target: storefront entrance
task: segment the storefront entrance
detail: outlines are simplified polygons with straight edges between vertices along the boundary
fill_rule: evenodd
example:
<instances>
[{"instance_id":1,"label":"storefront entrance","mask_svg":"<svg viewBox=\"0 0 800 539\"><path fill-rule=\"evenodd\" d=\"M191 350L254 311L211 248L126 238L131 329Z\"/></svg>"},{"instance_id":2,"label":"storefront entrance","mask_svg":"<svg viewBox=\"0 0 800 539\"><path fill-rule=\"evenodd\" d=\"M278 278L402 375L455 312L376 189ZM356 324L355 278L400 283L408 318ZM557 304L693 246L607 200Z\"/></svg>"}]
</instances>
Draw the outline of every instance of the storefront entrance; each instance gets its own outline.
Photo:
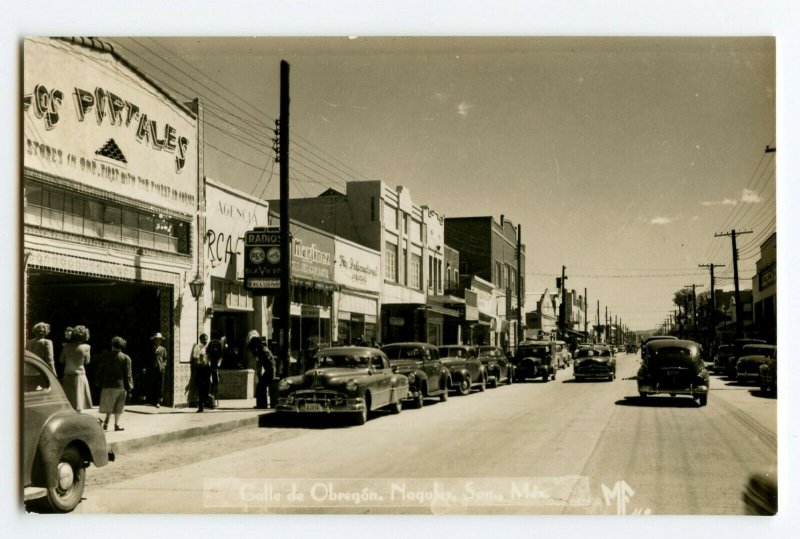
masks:
<instances>
[{"instance_id":1,"label":"storefront entrance","mask_svg":"<svg viewBox=\"0 0 800 539\"><path fill-rule=\"evenodd\" d=\"M150 337L158 330L168 337L172 334L171 327L160 327L161 305L171 306L171 288L86 276L55 272L29 267L27 285L27 310L26 333L33 324L42 321L50 323L57 369L61 369L58 359L62 347L64 330L67 326L85 325L90 331L90 343L92 350L92 361L86 368L95 404L99 403L99 393L94 375L102 354L110 352L111 337L120 336L127 340L128 347L126 351L132 360L134 379L141 379L142 370L148 366L151 349ZM147 384L140 383L136 389L144 390ZM171 339L167 338L165 344L169 350Z\"/></svg>"}]
</instances>

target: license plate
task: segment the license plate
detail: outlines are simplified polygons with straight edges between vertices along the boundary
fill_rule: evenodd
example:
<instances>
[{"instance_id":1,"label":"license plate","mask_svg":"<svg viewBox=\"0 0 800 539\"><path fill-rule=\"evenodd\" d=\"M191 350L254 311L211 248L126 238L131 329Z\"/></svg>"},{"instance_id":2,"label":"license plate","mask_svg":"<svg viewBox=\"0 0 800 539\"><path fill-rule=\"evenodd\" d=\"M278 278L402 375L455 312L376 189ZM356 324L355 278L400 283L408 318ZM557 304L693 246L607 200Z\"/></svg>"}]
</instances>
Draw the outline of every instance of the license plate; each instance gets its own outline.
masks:
<instances>
[{"instance_id":1,"label":"license plate","mask_svg":"<svg viewBox=\"0 0 800 539\"><path fill-rule=\"evenodd\" d=\"M305 412L306 411L315 412L322 412L323 408L321 404L315 403L306 403L304 407Z\"/></svg>"}]
</instances>

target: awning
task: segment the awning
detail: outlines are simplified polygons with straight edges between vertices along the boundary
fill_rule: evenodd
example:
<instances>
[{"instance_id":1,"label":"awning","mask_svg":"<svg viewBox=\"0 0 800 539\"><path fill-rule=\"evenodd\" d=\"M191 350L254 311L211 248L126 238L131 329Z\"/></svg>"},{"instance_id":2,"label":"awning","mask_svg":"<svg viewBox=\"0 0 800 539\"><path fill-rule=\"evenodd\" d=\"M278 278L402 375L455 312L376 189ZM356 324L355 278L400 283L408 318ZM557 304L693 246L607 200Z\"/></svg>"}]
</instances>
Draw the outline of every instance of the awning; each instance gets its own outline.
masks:
<instances>
[{"instance_id":1,"label":"awning","mask_svg":"<svg viewBox=\"0 0 800 539\"><path fill-rule=\"evenodd\" d=\"M426 304L426 305L419 307L429 312L431 312L445 316L448 316L456 318L460 318L461 314L459 310L452 309L437 305Z\"/></svg>"}]
</instances>

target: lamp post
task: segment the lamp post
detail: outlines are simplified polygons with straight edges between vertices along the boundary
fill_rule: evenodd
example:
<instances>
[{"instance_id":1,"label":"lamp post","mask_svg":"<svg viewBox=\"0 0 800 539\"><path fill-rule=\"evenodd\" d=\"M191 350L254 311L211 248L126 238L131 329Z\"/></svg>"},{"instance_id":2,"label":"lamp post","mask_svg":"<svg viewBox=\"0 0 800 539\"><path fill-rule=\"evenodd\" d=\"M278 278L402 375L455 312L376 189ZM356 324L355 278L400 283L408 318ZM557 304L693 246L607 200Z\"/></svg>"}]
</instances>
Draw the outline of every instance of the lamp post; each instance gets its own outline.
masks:
<instances>
[{"instance_id":1,"label":"lamp post","mask_svg":"<svg viewBox=\"0 0 800 539\"><path fill-rule=\"evenodd\" d=\"M192 297L198 302L197 314L198 318L197 327L197 333L196 338L199 342L200 324L200 318L199 299L202 294L205 283L198 272L193 280L189 284L190 289Z\"/></svg>"}]
</instances>

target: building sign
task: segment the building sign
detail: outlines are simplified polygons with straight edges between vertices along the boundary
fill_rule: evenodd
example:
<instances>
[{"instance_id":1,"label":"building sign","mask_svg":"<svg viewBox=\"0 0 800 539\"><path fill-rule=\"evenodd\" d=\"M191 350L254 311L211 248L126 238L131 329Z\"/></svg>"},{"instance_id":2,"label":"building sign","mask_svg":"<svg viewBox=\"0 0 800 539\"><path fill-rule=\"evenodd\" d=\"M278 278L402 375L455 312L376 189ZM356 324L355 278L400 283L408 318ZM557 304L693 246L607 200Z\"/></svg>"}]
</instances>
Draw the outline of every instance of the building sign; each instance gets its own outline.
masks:
<instances>
[{"instance_id":1,"label":"building sign","mask_svg":"<svg viewBox=\"0 0 800 539\"><path fill-rule=\"evenodd\" d=\"M280 227L263 227L245 232L244 251L244 287L255 295L276 295L280 292L281 274Z\"/></svg>"},{"instance_id":2,"label":"building sign","mask_svg":"<svg viewBox=\"0 0 800 539\"><path fill-rule=\"evenodd\" d=\"M292 240L292 258L291 262L292 272L292 277L317 281L325 283L332 283L333 279L334 266L333 261L334 241L332 237L292 222L291 226Z\"/></svg>"},{"instance_id":3,"label":"building sign","mask_svg":"<svg viewBox=\"0 0 800 539\"><path fill-rule=\"evenodd\" d=\"M196 120L186 111L118 60L110 53L51 38L27 38L24 44L23 116L24 120L23 148L24 166L56 177L70 179L92 187L153 205L187 213L194 213L197 202L197 141Z\"/></svg>"},{"instance_id":4,"label":"building sign","mask_svg":"<svg viewBox=\"0 0 800 539\"><path fill-rule=\"evenodd\" d=\"M776 280L776 267L774 263L770 266L759 273L759 289L760 291L770 287L774 285Z\"/></svg>"},{"instance_id":5,"label":"building sign","mask_svg":"<svg viewBox=\"0 0 800 539\"><path fill-rule=\"evenodd\" d=\"M245 234L249 229L266 226L268 215L268 203L254 198L208 179L206 185L206 235L204 248L207 268L213 277L231 280L242 280L244 276L244 246Z\"/></svg>"},{"instance_id":6,"label":"building sign","mask_svg":"<svg viewBox=\"0 0 800 539\"><path fill-rule=\"evenodd\" d=\"M337 239L335 243L335 251L336 261L334 267L334 279L337 283L353 289L375 292L379 292L381 287L380 270L380 254L367 248L356 246L348 242L342 241Z\"/></svg>"}]
</instances>

